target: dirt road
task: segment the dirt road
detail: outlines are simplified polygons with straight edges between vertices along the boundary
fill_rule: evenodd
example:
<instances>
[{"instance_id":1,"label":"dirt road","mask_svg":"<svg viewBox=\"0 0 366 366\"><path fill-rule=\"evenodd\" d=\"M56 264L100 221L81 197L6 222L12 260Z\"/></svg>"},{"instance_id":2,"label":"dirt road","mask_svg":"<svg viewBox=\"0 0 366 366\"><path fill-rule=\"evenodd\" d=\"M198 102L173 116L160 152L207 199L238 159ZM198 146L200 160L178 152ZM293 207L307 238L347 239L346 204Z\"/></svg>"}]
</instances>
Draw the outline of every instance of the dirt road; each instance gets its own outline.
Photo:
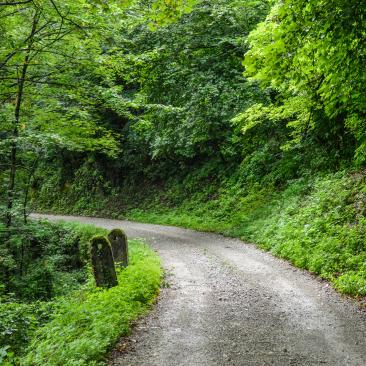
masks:
<instances>
[{"instance_id":1,"label":"dirt road","mask_svg":"<svg viewBox=\"0 0 366 366\"><path fill-rule=\"evenodd\" d=\"M122 340L119 348L122 352L114 351L109 365L175 366L270 365L303 365L366 366L366 313L362 311L351 301L341 297L326 284L274 257L238 240L226 238L218 235L203 233L177 228L106 219L65 217L64 219L84 222L107 228L122 227L129 237L143 237L160 255L168 275L169 287L163 289L159 302L149 316L138 324L129 340Z\"/></svg>"}]
</instances>

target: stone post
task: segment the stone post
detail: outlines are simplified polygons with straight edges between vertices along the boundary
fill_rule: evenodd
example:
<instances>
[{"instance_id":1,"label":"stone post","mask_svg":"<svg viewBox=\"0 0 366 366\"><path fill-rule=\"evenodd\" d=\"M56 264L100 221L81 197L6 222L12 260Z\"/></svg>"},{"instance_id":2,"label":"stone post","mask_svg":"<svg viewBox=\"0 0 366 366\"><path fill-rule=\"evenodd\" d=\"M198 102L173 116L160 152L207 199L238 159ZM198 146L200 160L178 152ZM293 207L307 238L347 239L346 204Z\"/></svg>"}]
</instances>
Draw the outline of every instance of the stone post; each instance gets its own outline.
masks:
<instances>
[{"instance_id":1,"label":"stone post","mask_svg":"<svg viewBox=\"0 0 366 366\"><path fill-rule=\"evenodd\" d=\"M120 264L121 267L127 267L128 265L128 243L126 234L121 230L119 229L114 229L108 234L108 238L111 244L114 261L119 264Z\"/></svg>"},{"instance_id":2,"label":"stone post","mask_svg":"<svg viewBox=\"0 0 366 366\"><path fill-rule=\"evenodd\" d=\"M91 239L91 258L93 270L94 275L97 287L104 287L108 288L113 287L118 285L118 284L113 257L110 243L108 242L107 238L101 236L97 236Z\"/></svg>"}]
</instances>

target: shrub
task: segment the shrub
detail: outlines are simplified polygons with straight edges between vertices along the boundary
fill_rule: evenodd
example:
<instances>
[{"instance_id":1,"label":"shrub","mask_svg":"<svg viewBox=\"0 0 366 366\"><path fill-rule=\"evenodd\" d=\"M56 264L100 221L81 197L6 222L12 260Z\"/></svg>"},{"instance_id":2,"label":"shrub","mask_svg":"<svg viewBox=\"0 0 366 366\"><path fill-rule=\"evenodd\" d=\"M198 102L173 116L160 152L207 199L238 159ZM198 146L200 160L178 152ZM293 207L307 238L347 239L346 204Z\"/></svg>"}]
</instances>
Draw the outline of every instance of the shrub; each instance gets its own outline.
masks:
<instances>
[{"instance_id":1,"label":"shrub","mask_svg":"<svg viewBox=\"0 0 366 366\"><path fill-rule=\"evenodd\" d=\"M27 345L34 333L36 329L44 325L49 319L54 308L54 304L51 302L36 302L29 304L22 304L14 302L8 303L0 303L0 347L3 351L3 360L10 355L21 355L25 350ZM1 355L0 358L0 365L1 361Z\"/></svg>"},{"instance_id":2,"label":"shrub","mask_svg":"<svg viewBox=\"0 0 366 366\"><path fill-rule=\"evenodd\" d=\"M268 186L251 185L250 187L239 185L238 180L230 179L219 188L214 200L198 199L205 196L206 187L197 187L198 192L191 196L181 195L181 203L173 208L165 206L163 201L152 209L141 209L128 212L126 217L147 222L179 225L195 229L220 232L228 235L240 237L245 240L254 242L260 247L288 260L298 267L307 269L332 283L340 292L355 296L365 296L366 268L366 203L364 174L348 172L337 172L307 179L303 178L291 181L281 192Z\"/></svg>"},{"instance_id":3,"label":"shrub","mask_svg":"<svg viewBox=\"0 0 366 366\"><path fill-rule=\"evenodd\" d=\"M79 288L88 281L89 273L85 263L89 260L89 241L92 236L98 234L106 234L107 230L97 228L92 226L76 224L44 222L30 222L29 224L20 226L20 230L12 236L12 244L16 243L18 247L23 247L23 254L21 258L16 257L21 265L14 269L12 280L12 294L4 294L5 287L0 282L0 364L14 360L23 354L36 329L42 327L50 318L58 302L54 297L63 296Z\"/></svg>"},{"instance_id":4,"label":"shrub","mask_svg":"<svg viewBox=\"0 0 366 366\"><path fill-rule=\"evenodd\" d=\"M119 285L110 289L95 289L92 285L61 300L51 322L39 329L29 347L29 353L22 360L22 365L75 366L89 366L103 364L106 353L122 334L128 334L131 322L147 310L152 301L159 291L161 278L161 270L159 260L155 253L145 245L140 242L132 241L130 248L130 264L126 269L118 271L118 279Z\"/></svg>"}]
</instances>

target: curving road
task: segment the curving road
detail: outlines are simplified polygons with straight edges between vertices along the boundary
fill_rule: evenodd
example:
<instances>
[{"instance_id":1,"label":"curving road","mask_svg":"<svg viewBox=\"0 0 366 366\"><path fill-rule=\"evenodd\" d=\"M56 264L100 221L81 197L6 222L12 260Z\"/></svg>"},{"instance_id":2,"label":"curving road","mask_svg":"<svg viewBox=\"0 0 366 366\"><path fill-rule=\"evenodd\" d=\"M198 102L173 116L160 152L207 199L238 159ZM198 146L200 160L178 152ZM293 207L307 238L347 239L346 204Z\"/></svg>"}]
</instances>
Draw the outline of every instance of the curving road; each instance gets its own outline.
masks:
<instances>
[{"instance_id":1,"label":"curving road","mask_svg":"<svg viewBox=\"0 0 366 366\"><path fill-rule=\"evenodd\" d=\"M108 228L122 227L128 236L144 238L161 255L167 274L168 285L163 289L159 300L151 314L136 325L131 337L121 340L109 361L110 366L173 366L274 365L278 366L295 365L366 366L366 313L351 301L339 295L327 285L303 271L295 269L289 264L238 240L211 234L170 227L96 218L46 216L52 220L59 219L89 223Z\"/></svg>"}]
</instances>

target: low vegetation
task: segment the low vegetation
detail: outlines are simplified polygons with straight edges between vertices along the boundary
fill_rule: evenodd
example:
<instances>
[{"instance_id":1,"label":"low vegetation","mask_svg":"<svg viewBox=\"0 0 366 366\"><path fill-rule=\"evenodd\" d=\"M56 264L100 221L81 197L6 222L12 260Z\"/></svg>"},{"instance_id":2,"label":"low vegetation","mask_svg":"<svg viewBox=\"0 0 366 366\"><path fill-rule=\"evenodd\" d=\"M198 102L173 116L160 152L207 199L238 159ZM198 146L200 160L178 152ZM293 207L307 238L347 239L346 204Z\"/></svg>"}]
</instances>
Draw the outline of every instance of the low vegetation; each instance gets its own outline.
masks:
<instances>
[{"instance_id":1,"label":"low vegetation","mask_svg":"<svg viewBox=\"0 0 366 366\"><path fill-rule=\"evenodd\" d=\"M20 276L13 284L14 292L8 293L3 292L0 299L0 364L5 365L90 365L102 362L108 349L115 343L119 336L127 333L131 323L135 318L145 312L157 294L160 286L161 272L158 258L147 246L138 241L130 241L130 265L127 269L118 271L119 286L107 290L96 289L90 266L90 239L96 235L106 235L108 231L93 226L70 223L55 224L46 222L29 222L17 239L26 247L30 242L37 253L37 258L28 258L29 262L36 261L32 266L23 266L24 276ZM16 286L18 282L22 284L22 288ZM23 235L26 228L27 235Z\"/></svg>"},{"instance_id":2,"label":"low vegetation","mask_svg":"<svg viewBox=\"0 0 366 366\"><path fill-rule=\"evenodd\" d=\"M133 241L130 244L130 265L124 270L119 270L118 277L118 286L105 290L96 289L91 286L74 293L69 297L59 300L51 321L37 331L28 348L29 352L24 358L22 364L27 365L43 365L88 366L104 364L105 356L121 335L127 335L130 329L131 322L146 311L160 289L161 271L160 263L155 253L141 242Z\"/></svg>"},{"instance_id":3,"label":"low vegetation","mask_svg":"<svg viewBox=\"0 0 366 366\"><path fill-rule=\"evenodd\" d=\"M182 202L174 206L161 204L157 202L167 202L168 197L173 198L171 202L177 200L172 191L155 199L153 204L149 203L146 209L136 209L128 212L127 217L134 220L181 226L196 229L223 233L227 235L239 237L246 241L252 242L276 255L289 260L298 267L307 269L332 283L340 292L358 297L366 295L366 221L364 216L366 208L366 182L363 174L339 172L335 174L328 174L313 180L301 179L293 182L281 192L267 189L254 190L243 195L237 187L226 186L217 190L216 198L212 198L212 192L208 189L188 198L181 195Z\"/></svg>"}]
</instances>

